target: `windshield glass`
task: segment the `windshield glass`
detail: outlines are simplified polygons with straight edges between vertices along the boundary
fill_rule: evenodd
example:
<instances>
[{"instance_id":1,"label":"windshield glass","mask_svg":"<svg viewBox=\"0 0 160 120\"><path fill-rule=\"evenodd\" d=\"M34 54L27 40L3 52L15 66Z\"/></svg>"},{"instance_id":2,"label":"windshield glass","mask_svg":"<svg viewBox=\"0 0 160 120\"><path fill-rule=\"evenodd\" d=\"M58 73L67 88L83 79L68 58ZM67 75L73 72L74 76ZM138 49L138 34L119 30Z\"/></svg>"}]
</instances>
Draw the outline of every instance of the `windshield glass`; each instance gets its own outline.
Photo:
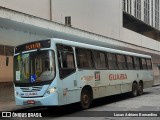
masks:
<instances>
[{"instance_id":1,"label":"windshield glass","mask_svg":"<svg viewBox=\"0 0 160 120\"><path fill-rule=\"evenodd\" d=\"M28 53L20 54L14 57L14 79L16 83L35 83L44 81L48 81L53 79L55 75L54 52L52 51L37 51Z\"/></svg>"}]
</instances>

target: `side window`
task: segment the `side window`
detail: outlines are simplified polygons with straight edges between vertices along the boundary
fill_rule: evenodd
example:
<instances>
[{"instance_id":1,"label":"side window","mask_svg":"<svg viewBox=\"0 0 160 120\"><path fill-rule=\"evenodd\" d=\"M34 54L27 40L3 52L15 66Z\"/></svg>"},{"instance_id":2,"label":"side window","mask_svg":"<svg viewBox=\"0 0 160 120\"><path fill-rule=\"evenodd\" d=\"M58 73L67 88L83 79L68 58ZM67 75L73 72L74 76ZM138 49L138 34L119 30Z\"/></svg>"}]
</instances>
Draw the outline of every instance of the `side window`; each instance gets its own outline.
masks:
<instances>
[{"instance_id":1,"label":"side window","mask_svg":"<svg viewBox=\"0 0 160 120\"><path fill-rule=\"evenodd\" d=\"M105 60L106 62L105 58L105 54L102 52L94 51L93 54L95 66L96 69L105 69L106 67L106 63Z\"/></svg>"},{"instance_id":2,"label":"side window","mask_svg":"<svg viewBox=\"0 0 160 120\"><path fill-rule=\"evenodd\" d=\"M134 68L133 63L133 57L129 56L126 56L127 68L130 70Z\"/></svg>"},{"instance_id":3,"label":"side window","mask_svg":"<svg viewBox=\"0 0 160 120\"><path fill-rule=\"evenodd\" d=\"M140 68L140 59L138 57L134 57L134 63L135 69L139 70Z\"/></svg>"},{"instance_id":4,"label":"side window","mask_svg":"<svg viewBox=\"0 0 160 120\"><path fill-rule=\"evenodd\" d=\"M78 68L87 69L92 69L93 68L92 55L91 51L86 49L78 48L76 48L77 62L77 64Z\"/></svg>"},{"instance_id":5,"label":"side window","mask_svg":"<svg viewBox=\"0 0 160 120\"><path fill-rule=\"evenodd\" d=\"M69 46L61 45L57 45L58 58L59 70L60 78L62 79L66 77L74 72L75 72L75 64L74 57L73 48Z\"/></svg>"},{"instance_id":6,"label":"side window","mask_svg":"<svg viewBox=\"0 0 160 120\"><path fill-rule=\"evenodd\" d=\"M142 68L143 69L147 69L146 59L142 58L141 60Z\"/></svg>"},{"instance_id":7,"label":"side window","mask_svg":"<svg viewBox=\"0 0 160 120\"><path fill-rule=\"evenodd\" d=\"M111 53L107 53L108 63L109 70L110 69L117 69L117 66L116 55Z\"/></svg>"},{"instance_id":8,"label":"side window","mask_svg":"<svg viewBox=\"0 0 160 120\"><path fill-rule=\"evenodd\" d=\"M147 67L148 69L152 69L152 64L151 59L146 59Z\"/></svg>"},{"instance_id":9,"label":"side window","mask_svg":"<svg viewBox=\"0 0 160 120\"><path fill-rule=\"evenodd\" d=\"M117 60L118 68L121 69L126 69L126 63L125 56L123 55L117 55Z\"/></svg>"}]
</instances>

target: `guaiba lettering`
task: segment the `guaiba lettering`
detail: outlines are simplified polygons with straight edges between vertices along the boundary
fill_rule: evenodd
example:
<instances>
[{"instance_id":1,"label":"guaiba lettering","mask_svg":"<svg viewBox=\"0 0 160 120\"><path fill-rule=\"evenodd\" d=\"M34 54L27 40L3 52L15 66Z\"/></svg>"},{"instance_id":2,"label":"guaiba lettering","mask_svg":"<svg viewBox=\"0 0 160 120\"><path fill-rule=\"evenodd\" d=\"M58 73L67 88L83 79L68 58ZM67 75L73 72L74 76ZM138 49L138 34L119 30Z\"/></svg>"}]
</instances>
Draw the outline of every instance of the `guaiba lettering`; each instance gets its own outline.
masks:
<instances>
[{"instance_id":1,"label":"guaiba lettering","mask_svg":"<svg viewBox=\"0 0 160 120\"><path fill-rule=\"evenodd\" d=\"M125 74L109 74L109 80L123 80L127 79L127 75Z\"/></svg>"}]
</instances>

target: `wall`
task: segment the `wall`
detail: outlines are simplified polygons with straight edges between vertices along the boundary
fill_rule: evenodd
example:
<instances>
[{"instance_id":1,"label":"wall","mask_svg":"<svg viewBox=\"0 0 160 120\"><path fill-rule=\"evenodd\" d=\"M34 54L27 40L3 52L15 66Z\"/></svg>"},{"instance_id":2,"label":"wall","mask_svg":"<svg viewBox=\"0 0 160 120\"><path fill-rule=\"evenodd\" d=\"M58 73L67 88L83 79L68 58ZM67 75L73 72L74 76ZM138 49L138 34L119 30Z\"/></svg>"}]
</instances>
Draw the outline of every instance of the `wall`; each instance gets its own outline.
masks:
<instances>
[{"instance_id":1,"label":"wall","mask_svg":"<svg viewBox=\"0 0 160 120\"><path fill-rule=\"evenodd\" d=\"M121 31L120 32L120 27L122 27L122 2L119 0L53 0L52 4L53 18L54 21L64 24L65 22L65 16L71 16L72 26L78 28L95 33L106 36L111 37L116 39L120 39Z\"/></svg>"},{"instance_id":2,"label":"wall","mask_svg":"<svg viewBox=\"0 0 160 120\"><path fill-rule=\"evenodd\" d=\"M8 82L13 81L13 58L11 55L9 58L9 64L10 65L6 66L6 56L4 56L0 55L0 82Z\"/></svg>"},{"instance_id":3,"label":"wall","mask_svg":"<svg viewBox=\"0 0 160 120\"><path fill-rule=\"evenodd\" d=\"M159 76L160 74L159 68L155 65L153 65L153 70L154 76Z\"/></svg>"},{"instance_id":4,"label":"wall","mask_svg":"<svg viewBox=\"0 0 160 120\"><path fill-rule=\"evenodd\" d=\"M48 19L49 21L50 17L50 0L0 0L0 6L1 6L11 9L21 12L35 16L40 17L46 19Z\"/></svg>"},{"instance_id":5,"label":"wall","mask_svg":"<svg viewBox=\"0 0 160 120\"><path fill-rule=\"evenodd\" d=\"M157 41L150 38L137 33L128 29L124 28L122 28L122 38L121 40L126 42L129 43L144 47L155 50L159 51L160 49L160 42Z\"/></svg>"}]
</instances>

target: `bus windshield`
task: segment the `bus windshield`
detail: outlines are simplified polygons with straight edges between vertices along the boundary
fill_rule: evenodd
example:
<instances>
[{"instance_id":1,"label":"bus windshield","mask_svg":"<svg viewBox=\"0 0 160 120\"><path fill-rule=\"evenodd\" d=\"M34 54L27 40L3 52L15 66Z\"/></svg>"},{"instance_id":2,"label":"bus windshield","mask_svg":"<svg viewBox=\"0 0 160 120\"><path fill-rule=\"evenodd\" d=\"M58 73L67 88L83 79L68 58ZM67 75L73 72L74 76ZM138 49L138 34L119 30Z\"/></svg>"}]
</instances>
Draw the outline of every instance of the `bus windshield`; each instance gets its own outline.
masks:
<instances>
[{"instance_id":1,"label":"bus windshield","mask_svg":"<svg viewBox=\"0 0 160 120\"><path fill-rule=\"evenodd\" d=\"M35 83L39 82L48 81L52 80L55 76L55 59L54 52L50 50L48 51L49 50L39 51L41 50L27 53L22 53L20 54L15 56L14 59L14 79L16 83Z\"/></svg>"}]
</instances>

